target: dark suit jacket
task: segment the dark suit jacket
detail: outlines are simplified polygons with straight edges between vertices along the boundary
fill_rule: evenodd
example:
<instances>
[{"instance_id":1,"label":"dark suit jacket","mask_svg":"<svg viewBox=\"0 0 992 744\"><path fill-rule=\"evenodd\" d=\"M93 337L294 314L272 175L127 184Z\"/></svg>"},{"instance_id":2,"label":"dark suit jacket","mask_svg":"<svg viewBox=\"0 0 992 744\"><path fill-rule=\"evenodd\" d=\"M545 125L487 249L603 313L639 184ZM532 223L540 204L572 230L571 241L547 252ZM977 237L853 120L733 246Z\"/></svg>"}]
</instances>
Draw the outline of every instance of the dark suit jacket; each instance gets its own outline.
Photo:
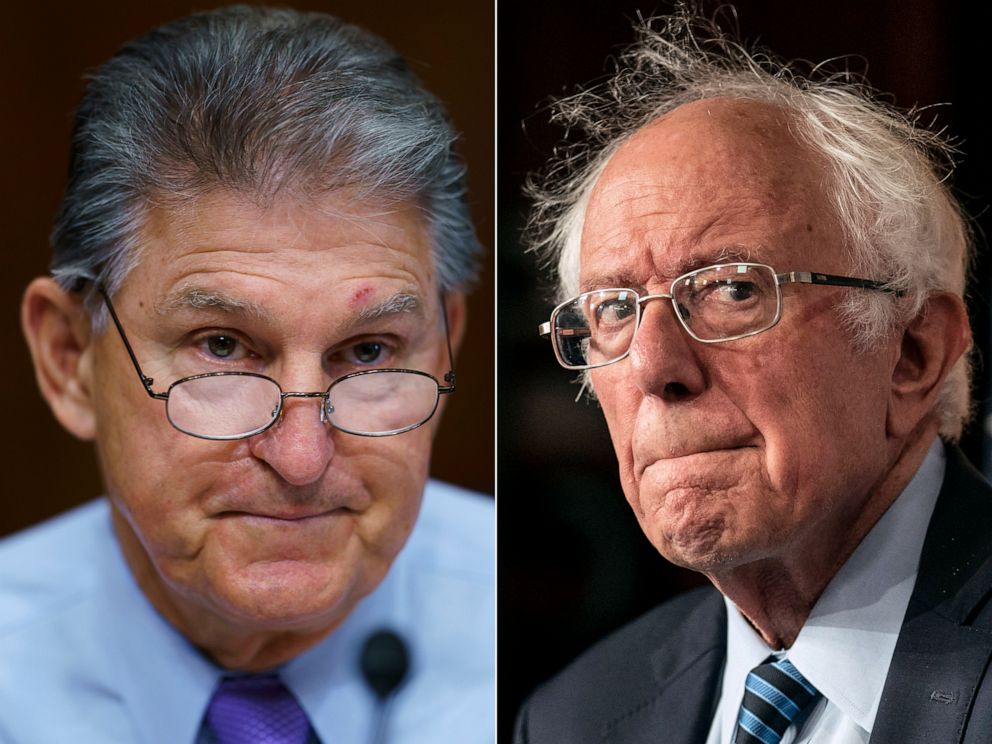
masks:
<instances>
[{"instance_id":1,"label":"dark suit jacket","mask_svg":"<svg viewBox=\"0 0 992 744\"><path fill-rule=\"evenodd\" d=\"M925 539L918 577L899 636L870 741L874 744L987 744L992 742L992 674L988 671L992 648L992 488L956 447L948 446L945 480ZM559 675L537 690L520 711L515 734L515 744L704 744L718 697L726 649L726 615L723 601L717 590L705 587L665 603L593 647Z\"/></svg>"}]
</instances>

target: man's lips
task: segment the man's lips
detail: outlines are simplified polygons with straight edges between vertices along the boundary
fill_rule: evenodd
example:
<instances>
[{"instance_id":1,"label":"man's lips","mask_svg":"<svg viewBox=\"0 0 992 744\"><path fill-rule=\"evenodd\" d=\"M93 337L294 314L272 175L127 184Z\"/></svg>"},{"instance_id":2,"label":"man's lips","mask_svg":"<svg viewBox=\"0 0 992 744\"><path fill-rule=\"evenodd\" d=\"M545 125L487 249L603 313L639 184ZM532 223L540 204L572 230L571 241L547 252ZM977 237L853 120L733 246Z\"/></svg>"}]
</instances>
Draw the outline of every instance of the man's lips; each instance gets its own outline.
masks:
<instances>
[{"instance_id":1,"label":"man's lips","mask_svg":"<svg viewBox=\"0 0 992 744\"><path fill-rule=\"evenodd\" d=\"M230 510L222 512L216 515L217 518L252 518L288 522L300 522L345 512L344 508L333 508L335 509L315 510L311 509L307 510Z\"/></svg>"},{"instance_id":2,"label":"man's lips","mask_svg":"<svg viewBox=\"0 0 992 744\"><path fill-rule=\"evenodd\" d=\"M351 513L361 513L370 507L372 499L368 491L358 488L344 488L332 490L285 490L262 484L240 484L213 495L206 504L207 515L216 518L253 517L287 522L302 521L336 514Z\"/></svg>"},{"instance_id":3,"label":"man's lips","mask_svg":"<svg viewBox=\"0 0 992 744\"><path fill-rule=\"evenodd\" d=\"M725 445L709 445L693 448L679 448L661 453L652 453L653 456L636 457L636 476L639 478L647 468L657 463L671 462L699 456L710 455L728 454L756 448L755 444L729 444Z\"/></svg>"}]
</instances>

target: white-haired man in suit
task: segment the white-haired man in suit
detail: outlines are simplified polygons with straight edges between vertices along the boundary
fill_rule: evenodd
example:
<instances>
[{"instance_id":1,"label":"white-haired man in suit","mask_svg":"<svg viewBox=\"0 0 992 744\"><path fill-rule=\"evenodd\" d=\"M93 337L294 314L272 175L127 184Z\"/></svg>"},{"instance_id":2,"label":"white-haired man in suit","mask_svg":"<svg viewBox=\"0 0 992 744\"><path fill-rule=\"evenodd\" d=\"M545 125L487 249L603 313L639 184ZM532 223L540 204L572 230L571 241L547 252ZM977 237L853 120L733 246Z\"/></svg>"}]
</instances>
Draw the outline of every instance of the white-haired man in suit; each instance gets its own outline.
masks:
<instances>
[{"instance_id":1,"label":"white-haired man in suit","mask_svg":"<svg viewBox=\"0 0 992 744\"><path fill-rule=\"evenodd\" d=\"M530 698L518 716L517 742L645 742L729 744L986 741L992 734L987 666L992 652L992 611L986 601L992 582L992 493L954 445L968 413L967 351L972 340L963 297L970 245L963 214L944 182L941 138L873 100L855 85L785 74L685 11L645 29L609 84L567 99L560 112L573 129L590 135L550 168L534 219L539 241L557 261L562 301L542 328L563 367L580 371L602 407L618 459L623 491L646 536L666 559L706 574L714 586L668 602L594 647Z\"/></svg>"}]
</instances>

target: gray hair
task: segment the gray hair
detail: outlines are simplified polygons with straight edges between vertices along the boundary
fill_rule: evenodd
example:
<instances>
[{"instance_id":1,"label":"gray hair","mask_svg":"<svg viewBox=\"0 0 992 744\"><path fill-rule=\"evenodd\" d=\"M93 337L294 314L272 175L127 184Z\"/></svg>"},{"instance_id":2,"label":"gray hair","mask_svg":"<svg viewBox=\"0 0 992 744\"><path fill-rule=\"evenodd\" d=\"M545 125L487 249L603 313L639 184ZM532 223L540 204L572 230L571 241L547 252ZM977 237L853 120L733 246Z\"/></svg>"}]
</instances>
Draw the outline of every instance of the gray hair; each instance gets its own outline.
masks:
<instances>
[{"instance_id":1,"label":"gray hair","mask_svg":"<svg viewBox=\"0 0 992 744\"><path fill-rule=\"evenodd\" d=\"M766 53L749 51L711 22L683 6L671 17L651 19L637 26L638 41L618 58L616 73L606 82L556 102L552 119L566 128L566 140L541 178L532 178L527 187L536 204L529 226L530 241L557 275L560 300L577 295L581 232L591 191L610 158L631 135L682 104L721 96L776 105L788 115L793 136L827 164L831 178L826 190L840 223L858 275L882 279L905 294L900 300L887 293L850 292L838 310L858 349L866 350L919 313L931 292L949 292L963 298L973 247L965 215L945 184L953 163L954 148L942 135L920 127L918 112L900 112L879 102L871 89L849 73L827 75L815 67L804 77L791 65L778 63ZM962 357L945 382L936 405L943 437L957 439L970 414L969 363Z\"/></svg>"},{"instance_id":2,"label":"gray hair","mask_svg":"<svg viewBox=\"0 0 992 744\"><path fill-rule=\"evenodd\" d=\"M69 290L89 280L114 292L140 259L140 235L151 207L183 204L216 189L229 190L264 206L279 196L312 197L343 187L380 203L411 202L421 209L432 243L435 270L442 289L465 289L475 280L480 247L467 209L464 168L454 149L455 135L439 102L426 91L399 55L379 37L327 15L258 7L234 6L192 15L160 27L129 43L93 73L76 114L68 183L52 235L54 276ZM91 306L97 326L103 323L102 309Z\"/></svg>"}]
</instances>

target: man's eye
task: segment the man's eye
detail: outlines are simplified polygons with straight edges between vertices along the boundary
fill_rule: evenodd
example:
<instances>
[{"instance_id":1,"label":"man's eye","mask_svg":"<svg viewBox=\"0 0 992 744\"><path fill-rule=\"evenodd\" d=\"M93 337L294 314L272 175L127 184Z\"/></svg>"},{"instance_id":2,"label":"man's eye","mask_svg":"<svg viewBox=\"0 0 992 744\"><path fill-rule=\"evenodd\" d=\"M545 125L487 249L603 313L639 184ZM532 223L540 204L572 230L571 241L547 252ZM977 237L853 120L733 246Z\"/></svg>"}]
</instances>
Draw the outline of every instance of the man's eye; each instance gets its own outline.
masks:
<instances>
[{"instance_id":1,"label":"man's eye","mask_svg":"<svg viewBox=\"0 0 992 744\"><path fill-rule=\"evenodd\" d=\"M693 287L693 293L697 302L704 299L730 305L744 303L757 297L761 289L754 282L735 280L717 280L698 284Z\"/></svg>"},{"instance_id":2,"label":"man's eye","mask_svg":"<svg viewBox=\"0 0 992 744\"><path fill-rule=\"evenodd\" d=\"M596 316L597 324L604 325L608 325L620 323L635 315L634 303L628 301L615 300L603 302L596 307Z\"/></svg>"},{"instance_id":3,"label":"man's eye","mask_svg":"<svg viewBox=\"0 0 992 744\"><path fill-rule=\"evenodd\" d=\"M351 350L356 361L363 364L372 364L380 361L384 353L383 345L377 342L365 342L354 345Z\"/></svg>"},{"instance_id":4,"label":"man's eye","mask_svg":"<svg viewBox=\"0 0 992 744\"><path fill-rule=\"evenodd\" d=\"M214 356L220 358L227 359L237 350L238 342L236 338L226 335L209 336L206 340L206 345L209 352Z\"/></svg>"},{"instance_id":5,"label":"man's eye","mask_svg":"<svg viewBox=\"0 0 992 744\"><path fill-rule=\"evenodd\" d=\"M729 282L725 285L721 294L724 299L736 302L742 302L751 299L756 293L757 289L754 283L750 282L737 281Z\"/></svg>"}]
</instances>

